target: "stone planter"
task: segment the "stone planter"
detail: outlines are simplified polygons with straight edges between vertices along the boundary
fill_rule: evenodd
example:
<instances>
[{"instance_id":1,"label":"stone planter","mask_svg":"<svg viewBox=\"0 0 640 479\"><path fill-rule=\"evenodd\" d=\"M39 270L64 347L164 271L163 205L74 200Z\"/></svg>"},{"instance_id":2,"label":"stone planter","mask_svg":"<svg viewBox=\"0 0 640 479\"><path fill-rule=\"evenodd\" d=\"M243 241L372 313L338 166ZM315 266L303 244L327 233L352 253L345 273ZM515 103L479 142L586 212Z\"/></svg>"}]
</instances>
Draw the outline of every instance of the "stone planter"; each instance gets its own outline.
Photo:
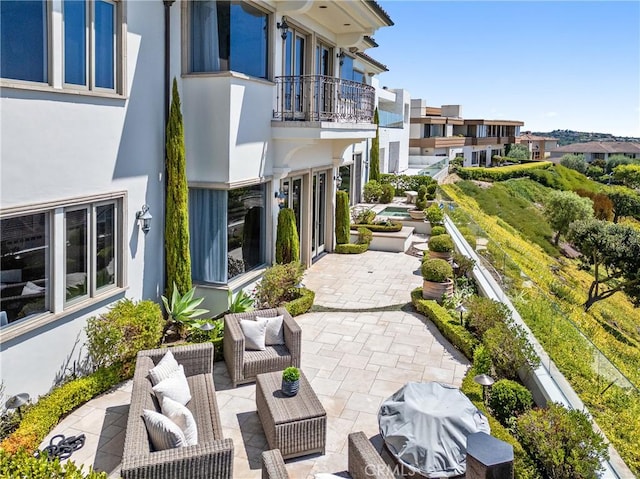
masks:
<instances>
[{"instance_id":1,"label":"stone planter","mask_svg":"<svg viewBox=\"0 0 640 479\"><path fill-rule=\"evenodd\" d=\"M435 301L441 302L443 297L452 297L454 290L454 284L452 280L448 280L447 282L441 283L423 280L423 290L422 295L424 299L437 300Z\"/></svg>"},{"instance_id":2,"label":"stone planter","mask_svg":"<svg viewBox=\"0 0 640 479\"><path fill-rule=\"evenodd\" d=\"M424 220L425 218L425 214L423 210L419 210L415 209L417 210L409 210L408 212L411 218L415 220Z\"/></svg>"},{"instance_id":3,"label":"stone planter","mask_svg":"<svg viewBox=\"0 0 640 479\"><path fill-rule=\"evenodd\" d=\"M453 252L441 252L429 251L429 257L432 258L436 258L443 259L448 262L452 264Z\"/></svg>"}]
</instances>

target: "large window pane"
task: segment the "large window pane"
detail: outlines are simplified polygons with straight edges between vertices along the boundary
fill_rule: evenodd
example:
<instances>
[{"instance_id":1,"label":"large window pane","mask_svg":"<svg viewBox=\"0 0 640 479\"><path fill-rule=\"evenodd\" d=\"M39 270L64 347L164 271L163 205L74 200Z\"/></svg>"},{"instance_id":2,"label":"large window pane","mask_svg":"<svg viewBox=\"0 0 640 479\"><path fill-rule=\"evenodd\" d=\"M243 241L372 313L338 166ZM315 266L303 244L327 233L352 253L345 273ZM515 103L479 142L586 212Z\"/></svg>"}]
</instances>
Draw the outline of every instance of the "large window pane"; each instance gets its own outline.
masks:
<instances>
[{"instance_id":1,"label":"large window pane","mask_svg":"<svg viewBox=\"0 0 640 479\"><path fill-rule=\"evenodd\" d=\"M115 47L114 35L115 13L115 6L109 2L103 1L95 1L95 10L95 57L94 61L95 65L95 83L96 87L111 89L115 89L115 71L114 67Z\"/></svg>"},{"instance_id":2,"label":"large window pane","mask_svg":"<svg viewBox=\"0 0 640 479\"><path fill-rule=\"evenodd\" d=\"M215 1L191 1L190 6L191 36L190 40L191 62L191 72L211 72L231 70L262 78L267 78L268 39L268 15L256 8L243 2Z\"/></svg>"},{"instance_id":3,"label":"large window pane","mask_svg":"<svg viewBox=\"0 0 640 479\"><path fill-rule=\"evenodd\" d=\"M227 241L226 229L227 197L226 191L191 188L189 192L189 213L190 245L192 276L194 280L206 282L225 283L227 275L227 263L226 259Z\"/></svg>"},{"instance_id":4,"label":"large window pane","mask_svg":"<svg viewBox=\"0 0 640 479\"><path fill-rule=\"evenodd\" d=\"M41 82L48 82L47 67L47 58L48 54L47 41L47 24L46 5L45 1L19 1L1 0L0 5L0 76L4 78Z\"/></svg>"},{"instance_id":5,"label":"large window pane","mask_svg":"<svg viewBox=\"0 0 640 479\"><path fill-rule=\"evenodd\" d=\"M80 210L68 211L65 214L66 268L66 299L67 301L87 294L87 230L87 212L84 208Z\"/></svg>"},{"instance_id":6,"label":"large window pane","mask_svg":"<svg viewBox=\"0 0 640 479\"><path fill-rule=\"evenodd\" d=\"M264 184L230 190L228 196L227 234L228 238L228 280L265 263L264 262L264 240L265 234L266 188Z\"/></svg>"},{"instance_id":7,"label":"large window pane","mask_svg":"<svg viewBox=\"0 0 640 479\"><path fill-rule=\"evenodd\" d=\"M111 204L96 207L96 289L115 284L116 276L116 236L115 213L115 206Z\"/></svg>"},{"instance_id":8,"label":"large window pane","mask_svg":"<svg viewBox=\"0 0 640 479\"><path fill-rule=\"evenodd\" d=\"M48 216L44 213L5 219L1 220L0 295L0 326L4 326L9 323L48 310L49 286L49 245Z\"/></svg>"},{"instance_id":9,"label":"large window pane","mask_svg":"<svg viewBox=\"0 0 640 479\"><path fill-rule=\"evenodd\" d=\"M65 82L70 84L81 85L86 85L86 4L84 0L64 0L64 60Z\"/></svg>"}]
</instances>

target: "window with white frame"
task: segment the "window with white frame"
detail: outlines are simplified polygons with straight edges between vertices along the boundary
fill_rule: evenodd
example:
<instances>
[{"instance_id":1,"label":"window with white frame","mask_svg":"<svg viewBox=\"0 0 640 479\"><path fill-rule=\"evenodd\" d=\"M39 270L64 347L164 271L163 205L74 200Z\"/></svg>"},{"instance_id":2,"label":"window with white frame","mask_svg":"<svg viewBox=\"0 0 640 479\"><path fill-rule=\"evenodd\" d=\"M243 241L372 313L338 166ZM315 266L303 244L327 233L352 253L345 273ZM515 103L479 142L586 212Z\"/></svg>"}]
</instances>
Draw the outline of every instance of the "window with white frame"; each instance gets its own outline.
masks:
<instances>
[{"instance_id":1,"label":"window with white frame","mask_svg":"<svg viewBox=\"0 0 640 479\"><path fill-rule=\"evenodd\" d=\"M119 78L123 72L121 48L123 17L123 0L61 0L61 16L52 15L51 1L0 0L0 44L1 48L0 63L0 78L49 84L55 71L61 70L64 88L122 93ZM62 35L52 35L58 24L61 29Z\"/></svg>"},{"instance_id":2,"label":"window with white frame","mask_svg":"<svg viewBox=\"0 0 640 479\"><path fill-rule=\"evenodd\" d=\"M64 34L64 84L94 89L116 90L117 73L117 41L118 3L105 0L63 0Z\"/></svg>"},{"instance_id":3,"label":"window with white frame","mask_svg":"<svg viewBox=\"0 0 640 479\"><path fill-rule=\"evenodd\" d=\"M49 67L48 54L49 33L47 3L46 1L2 0L0 4L0 77L9 79L44 83L48 83L48 71Z\"/></svg>"},{"instance_id":4,"label":"window with white frame","mask_svg":"<svg viewBox=\"0 0 640 479\"><path fill-rule=\"evenodd\" d=\"M4 326L49 312L60 312L70 305L99 295L111 288L123 286L119 267L122 258L121 245L122 234L121 221L121 199L56 208L36 213L8 217L1 220L2 229L0 267L0 325ZM51 225L61 216L63 226L55 235ZM63 297L59 305L54 304L56 296ZM57 263L53 258L63 257L62 263Z\"/></svg>"}]
</instances>

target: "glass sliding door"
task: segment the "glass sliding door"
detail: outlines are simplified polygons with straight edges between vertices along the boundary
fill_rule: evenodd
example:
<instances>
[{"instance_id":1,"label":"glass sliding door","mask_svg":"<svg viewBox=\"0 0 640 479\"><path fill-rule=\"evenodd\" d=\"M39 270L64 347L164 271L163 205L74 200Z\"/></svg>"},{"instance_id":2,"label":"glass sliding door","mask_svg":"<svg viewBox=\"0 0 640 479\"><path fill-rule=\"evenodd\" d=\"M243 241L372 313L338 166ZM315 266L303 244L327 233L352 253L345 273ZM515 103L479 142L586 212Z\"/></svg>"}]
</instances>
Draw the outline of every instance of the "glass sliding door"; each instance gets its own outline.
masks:
<instances>
[{"instance_id":1,"label":"glass sliding door","mask_svg":"<svg viewBox=\"0 0 640 479\"><path fill-rule=\"evenodd\" d=\"M313 174L312 181L312 259L317 256L325 250L326 207L326 186L327 172Z\"/></svg>"}]
</instances>

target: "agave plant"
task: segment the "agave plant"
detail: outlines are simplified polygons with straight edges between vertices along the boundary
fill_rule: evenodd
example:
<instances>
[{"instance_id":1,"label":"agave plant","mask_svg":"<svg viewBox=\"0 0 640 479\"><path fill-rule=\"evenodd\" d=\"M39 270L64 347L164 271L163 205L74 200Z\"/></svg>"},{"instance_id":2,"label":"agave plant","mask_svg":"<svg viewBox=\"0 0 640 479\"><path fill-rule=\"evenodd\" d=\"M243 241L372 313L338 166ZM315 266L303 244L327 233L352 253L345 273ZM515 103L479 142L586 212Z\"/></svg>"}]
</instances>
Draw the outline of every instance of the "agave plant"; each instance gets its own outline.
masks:
<instances>
[{"instance_id":1,"label":"agave plant","mask_svg":"<svg viewBox=\"0 0 640 479\"><path fill-rule=\"evenodd\" d=\"M190 328L197 327L199 323L195 318L204 315L210 311L206 309L198 309L197 307L203 302L204 298L193 298L195 291L195 287L190 290L181 296L174 281L173 287L173 291L170 304L166 297L162 295L162 299L165 309L171 320L176 326L181 337L186 337L187 333Z\"/></svg>"},{"instance_id":2,"label":"agave plant","mask_svg":"<svg viewBox=\"0 0 640 479\"><path fill-rule=\"evenodd\" d=\"M248 294L243 290L238 291L234 297L231 290L228 290L228 311L231 313L239 313L251 311L254 309L254 299Z\"/></svg>"}]
</instances>

